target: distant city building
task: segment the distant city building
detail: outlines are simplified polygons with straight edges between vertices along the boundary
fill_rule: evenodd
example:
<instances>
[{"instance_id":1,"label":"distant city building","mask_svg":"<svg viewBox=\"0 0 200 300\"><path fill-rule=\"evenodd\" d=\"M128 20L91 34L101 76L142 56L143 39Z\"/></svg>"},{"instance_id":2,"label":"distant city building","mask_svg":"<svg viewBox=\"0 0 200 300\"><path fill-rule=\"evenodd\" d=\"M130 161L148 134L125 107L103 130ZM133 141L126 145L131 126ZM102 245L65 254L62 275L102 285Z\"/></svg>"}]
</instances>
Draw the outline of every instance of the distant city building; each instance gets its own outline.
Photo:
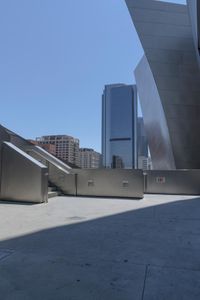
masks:
<instances>
[{"instance_id":1,"label":"distant city building","mask_svg":"<svg viewBox=\"0 0 200 300\"><path fill-rule=\"evenodd\" d=\"M103 93L102 100L102 154L103 166L107 168L137 168L137 121L137 91L135 85L114 84L112 85L106 85Z\"/></svg>"},{"instance_id":2,"label":"distant city building","mask_svg":"<svg viewBox=\"0 0 200 300\"><path fill-rule=\"evenodd\" d=\"M113 155L112 161L111 168L124 168L124 164L122 158L119 156L117 156Z\"/></svg>"},{"instance_id":3,"label":"distant city building","mask_svg":"<svg viewBox=\"0 0 200 300\"><path fill-rule=\"evenodd\" d=\"M56 156L56 146L53 144L44 144L38 141L32 140L28 140L33 144L39 146L51 154L55 156Z\"/></svg>"},{"instance_id":4,"label":"distant city building","mask_svg":"<svg viewBox=\"0 0 200 300\"><path fill-rule=\"evenodd\" d=\"M92 149L86 148L80 148L79 151L79 167L82 168L99 168L101 164L101 154L97 152Z\"/></svg>"},{"instance_id":5,"label":"distant city building","mask_svg":"<svg viewBox=\"0 0 200 300\"><path fill-rule=\"evenodd\" d=\"M152 169L152 165L151 158L149 157L143 156L139 156L138 159L138 169L146 170L150 170Z\"/></svg>"},{"instance_id":6,"label":"distant city building","mask_svg":"<svg viewBox=\"0 0 200 300\"><path fill-rule=\"evenodd\" d=\"M50 135L46 136L43 136L35 139L38 143L45 145L49 145L50 144L55 145L56 149L56 157L57 157L74 165L79 165L79 139L66 135Z\"/></svg>"}]
</instances>

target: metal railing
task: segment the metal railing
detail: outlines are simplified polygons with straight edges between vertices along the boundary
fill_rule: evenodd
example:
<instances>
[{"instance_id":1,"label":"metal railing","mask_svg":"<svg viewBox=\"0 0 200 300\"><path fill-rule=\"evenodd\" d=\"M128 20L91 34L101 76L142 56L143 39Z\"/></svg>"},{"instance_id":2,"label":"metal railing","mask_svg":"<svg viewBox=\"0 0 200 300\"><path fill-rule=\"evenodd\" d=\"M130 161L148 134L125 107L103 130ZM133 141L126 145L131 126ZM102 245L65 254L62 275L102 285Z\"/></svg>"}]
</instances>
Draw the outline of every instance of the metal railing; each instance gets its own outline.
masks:
<instances>
[{"instance_id":1,"label":"metal railing","mask_svg":"<svg viewBox=\"0 0 200 300\"><path fill-rule=\"evenodd\" d=\"M47 152L43 149L37 146L33 146L26 149L27 153L45 165L48 169L49 176L48 178L50 183L56 186L62 193L70 195L76 195L76 178L75 180L76 175L74 174L70 174L71 168L67 165L52 155Z\"/></svg>"}]
</instances>

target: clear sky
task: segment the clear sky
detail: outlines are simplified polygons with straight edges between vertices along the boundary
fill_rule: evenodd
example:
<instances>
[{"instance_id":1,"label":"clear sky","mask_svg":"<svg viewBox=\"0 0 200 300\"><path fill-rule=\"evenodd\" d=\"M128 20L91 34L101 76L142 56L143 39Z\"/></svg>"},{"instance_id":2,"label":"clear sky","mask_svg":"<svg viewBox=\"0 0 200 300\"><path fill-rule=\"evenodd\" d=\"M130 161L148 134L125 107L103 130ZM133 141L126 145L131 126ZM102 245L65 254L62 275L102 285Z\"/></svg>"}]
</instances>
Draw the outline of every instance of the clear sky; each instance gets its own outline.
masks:
<instances>
[{"instance_id":1,"label":"clear sky","mask_svg":"<svg viewBox=\"0 0 200 300\"><path fill-rule=\"evenodd\" d=\"M0 99L1 103L0 114L0 123L27 138L34 138L38 136L49 134L68 134L80 139L81 147L92 147L99 151L101 147L101 94L105 84L120 83L132 84L134 80L133 71L143 53L136 34L124 0L0 0ZM166 2L184 3L184 0L168 1Z\"/></svg>"}]
</instances>

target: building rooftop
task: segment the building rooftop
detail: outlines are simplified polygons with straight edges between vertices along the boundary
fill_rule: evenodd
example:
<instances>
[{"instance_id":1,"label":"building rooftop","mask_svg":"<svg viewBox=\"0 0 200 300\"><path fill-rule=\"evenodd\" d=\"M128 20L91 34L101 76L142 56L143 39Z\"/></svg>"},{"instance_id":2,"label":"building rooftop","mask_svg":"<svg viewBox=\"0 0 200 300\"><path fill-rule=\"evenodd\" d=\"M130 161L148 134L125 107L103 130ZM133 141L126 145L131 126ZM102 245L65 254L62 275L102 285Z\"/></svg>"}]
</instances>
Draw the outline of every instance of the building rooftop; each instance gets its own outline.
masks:
<instances>
[{"instance_id":1,"label":"building rooftop","mask_svg":"<svg viewBox=\"0 0 200 300\"><path fill-rule=\"evenodd\" d=\"M199 198L194 196L180 196L146 195L144 200L59 197L51 199L48 204L34 205L17 204L0 201L0 263L1 273L0 287L1 299L7 300L16 299L47 299L102 300L171 299L200 299L200 211Z\"/></svg>"}]
</instances>

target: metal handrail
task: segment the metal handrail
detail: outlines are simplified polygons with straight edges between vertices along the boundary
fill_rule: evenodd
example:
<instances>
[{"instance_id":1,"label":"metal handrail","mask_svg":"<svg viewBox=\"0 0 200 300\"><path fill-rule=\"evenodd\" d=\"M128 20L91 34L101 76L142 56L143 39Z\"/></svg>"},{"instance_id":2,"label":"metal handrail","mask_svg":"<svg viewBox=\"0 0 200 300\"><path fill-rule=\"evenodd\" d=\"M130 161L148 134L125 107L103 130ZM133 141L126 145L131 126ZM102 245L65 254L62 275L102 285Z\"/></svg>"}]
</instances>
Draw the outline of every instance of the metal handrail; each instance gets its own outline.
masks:
<instances>
[{"instance_id":1,"label":"metal handrail","mask_svg":"<svg viewBox=\"0 0 200 300\"><path fill-rule=\"evenodd\" d=\"M71 167L70 167L55 157L54 157L50 154L45 151L45 150L38 146L33 146L35 147L31 147L27 148L27 152L33 152L37 155L44 159L46 162L50 163L57 168L67 174L69 174L71 169ZM38 150L40 151L37 151Z\"/></svg>"}]
</instances>

